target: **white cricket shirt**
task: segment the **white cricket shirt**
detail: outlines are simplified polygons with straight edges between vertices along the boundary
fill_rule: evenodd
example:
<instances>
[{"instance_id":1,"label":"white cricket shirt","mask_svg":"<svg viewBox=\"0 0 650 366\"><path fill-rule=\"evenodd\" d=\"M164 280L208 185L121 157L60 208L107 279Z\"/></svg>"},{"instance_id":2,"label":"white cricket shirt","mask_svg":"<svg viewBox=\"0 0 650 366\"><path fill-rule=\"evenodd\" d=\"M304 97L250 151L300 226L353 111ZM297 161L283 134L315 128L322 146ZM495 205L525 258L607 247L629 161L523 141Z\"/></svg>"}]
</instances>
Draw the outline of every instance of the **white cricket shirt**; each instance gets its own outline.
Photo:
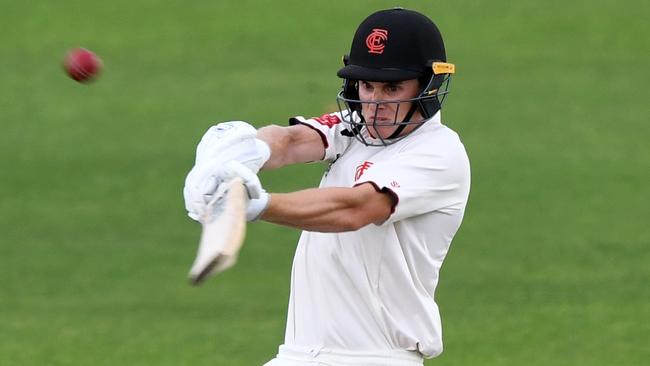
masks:
<instances>
[{"instance_id":1,"label":"white cricket shirt","mask_svg":"<svg viewBox=\"0 0 650 366\"><path fill-rule=\"evenodd\" d=\"M348 136L340 134L347 126L340 122L339 113L308 119L297 117L290 122L305 124L317 130L326 144L325 160L332 162L319 187L350 187L370 181L379 189L393 192L398 201L389 219L379 226L371 224L354 232L326 233L303 231L294 256L285 344L289 346L323 349L362 351L402 350L417 351L428 359L442 353L442 333L440 315L434 296L440 269L451 242L461 223L470 188L470 169L467 154L457 134L441 124L440 112L400 142L384 147L369 147Z\"/></svg>"}]
</instances>

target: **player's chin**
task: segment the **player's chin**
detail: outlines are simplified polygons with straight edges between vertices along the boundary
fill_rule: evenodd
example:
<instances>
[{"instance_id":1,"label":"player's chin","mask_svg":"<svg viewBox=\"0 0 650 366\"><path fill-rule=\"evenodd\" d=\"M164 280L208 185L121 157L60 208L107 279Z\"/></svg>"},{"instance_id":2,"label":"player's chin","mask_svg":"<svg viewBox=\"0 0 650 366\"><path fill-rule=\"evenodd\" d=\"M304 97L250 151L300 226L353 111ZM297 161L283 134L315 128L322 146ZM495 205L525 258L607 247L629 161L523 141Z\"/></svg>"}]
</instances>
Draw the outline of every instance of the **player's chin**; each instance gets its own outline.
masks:
<instances>
[{"instance_id":1,"label":"player's chin","mask_svg":"<svg viewBox=\"0 0 650 366\"><path fill-rule=\"evenodd\" d=\"M381 126L379 125L371 125L367 126L368 131L371 137L377 139L386 139L390 137L395 131L397 127L394 125Z\"/></svg>"}]
</instances>

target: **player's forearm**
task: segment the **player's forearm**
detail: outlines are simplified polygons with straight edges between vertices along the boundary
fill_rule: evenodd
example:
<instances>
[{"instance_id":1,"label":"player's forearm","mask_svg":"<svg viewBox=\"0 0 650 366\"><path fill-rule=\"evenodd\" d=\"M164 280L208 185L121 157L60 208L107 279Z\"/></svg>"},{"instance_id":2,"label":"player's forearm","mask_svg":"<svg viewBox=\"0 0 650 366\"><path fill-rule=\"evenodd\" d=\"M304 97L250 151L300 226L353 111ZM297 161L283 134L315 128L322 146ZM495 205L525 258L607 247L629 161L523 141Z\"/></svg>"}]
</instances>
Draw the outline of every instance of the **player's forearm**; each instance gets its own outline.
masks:
<instances>
[{"instance_id":1,"label":"player's forearm","mask_svg":"<svg viewBox=\"0 0 650 366\"><path fill-rule=\"evenodd\" d=\"M313 231L330 232L341 232L358 229L351 218L355 209L355 203L348 199L347 188L322 188L320 189L310 189L284 194L271 194L270 204L261 218L266 221L287 226Z\"/></svg>"},{"instance_id":2,"label":"player's forearm","mask_svg":"<svg viewBox=\"0 0 650 366\"><path fill-rule=\"evenodd\" d=\"M326 232L338 232L353 231L374 222L383 222L391 213L392 203L390 197L382 193L377 192L370 184L362 187L348 188L341 188L335 187L310 189L284 194L272 194L269 205L261 218L266 221L287 226L311 231Z\"/></svg>"},{"instance_id":3,"label":"player's forearm","mask_svg":"<svg viewBox=\"0 0 650 366\"><path fill-rule=\"evenodd\" d=\"M258 129L257 138L267 143L269 146L271 152L270 157L263 166L262 169L275 169L289 164L288 159L288 147L291 141L289 133L279 126L271 125Z\"/></svg>"},{"instance_id":4,"label":"player's forearm","mask_svg":"<svg viewBox=\"0 0 650 366\"><path fill-rule=\"evenodd\" d=\"M282 127L274 125L269 125L258 130L257 134L257 138L264 141L268 144L271 151L270 157L262 168L267 170L279 168L290 164L308 162L322 160L324 153L324 147L318 134L314 131L304 126L298 126Z\"/></svg>"}]
</instances>

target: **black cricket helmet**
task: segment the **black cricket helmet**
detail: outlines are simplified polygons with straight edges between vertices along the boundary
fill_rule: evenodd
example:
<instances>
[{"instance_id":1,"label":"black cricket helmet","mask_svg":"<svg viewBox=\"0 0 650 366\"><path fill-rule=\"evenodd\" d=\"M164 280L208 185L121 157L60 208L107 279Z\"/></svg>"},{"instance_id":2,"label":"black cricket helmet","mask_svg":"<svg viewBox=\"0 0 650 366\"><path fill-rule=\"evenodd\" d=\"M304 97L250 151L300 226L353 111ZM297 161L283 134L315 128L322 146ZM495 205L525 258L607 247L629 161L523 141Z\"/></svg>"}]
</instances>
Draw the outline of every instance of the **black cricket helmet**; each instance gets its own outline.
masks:
<instances>
[{"instance_id":1,"label":"black cricket helmet","mask_svg":"<svg viewBox=\"0 0 650 366\"><path fill-rule=\"evenodd\" d=\"M343 57L344 67L337 72L338 76L344 79L343 87L336 100L344 122L349 124L355 137L365 144L371 146L386 146L407 137L402 132L406 126L413 124L420 125L437 113L449 91L450 77L455 71L455 66L447 62L443 39L436 25L426 16L418 12L401 8L395 8L376 12L367 17L359 26L353 38L350 54ZM410 100L396 101L361 101L359 97L358 81L393 82L418 79L420 88L418 95ZM361 105L370 104L392 103L398 105L395 120L391 123L398 126L395 132L387 138L378 137L378 142L364 137L363 128L374 125L366 122L361 112ZM411 107L403 121L397 121L400 103L411 103ZM409 121L417 110L424 119L420 121Z\"/></svg>"}]
</instances>

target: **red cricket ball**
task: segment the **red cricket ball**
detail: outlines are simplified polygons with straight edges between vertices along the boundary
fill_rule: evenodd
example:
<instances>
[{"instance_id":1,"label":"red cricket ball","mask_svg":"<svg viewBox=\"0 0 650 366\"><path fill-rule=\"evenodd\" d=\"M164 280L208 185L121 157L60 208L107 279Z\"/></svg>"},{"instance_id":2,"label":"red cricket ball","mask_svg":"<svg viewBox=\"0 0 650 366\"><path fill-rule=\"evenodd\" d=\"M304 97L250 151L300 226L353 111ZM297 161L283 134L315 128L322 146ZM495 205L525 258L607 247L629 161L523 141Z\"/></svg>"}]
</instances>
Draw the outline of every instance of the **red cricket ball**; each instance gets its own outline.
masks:
<instances>
[{"instance_id":1,"label":"red cricket ball","mask_svg":"<svg viewBox=\"0 0 650 366\"><path fill-rule=\"evenodd\" d=\"M67 74L73 79L79 82L88 82L96 78L102 68L102 62L100 58L92 52L83 48L75 48L68 52L64 60L64 68Z\"/></svg>"}]
</instances>

